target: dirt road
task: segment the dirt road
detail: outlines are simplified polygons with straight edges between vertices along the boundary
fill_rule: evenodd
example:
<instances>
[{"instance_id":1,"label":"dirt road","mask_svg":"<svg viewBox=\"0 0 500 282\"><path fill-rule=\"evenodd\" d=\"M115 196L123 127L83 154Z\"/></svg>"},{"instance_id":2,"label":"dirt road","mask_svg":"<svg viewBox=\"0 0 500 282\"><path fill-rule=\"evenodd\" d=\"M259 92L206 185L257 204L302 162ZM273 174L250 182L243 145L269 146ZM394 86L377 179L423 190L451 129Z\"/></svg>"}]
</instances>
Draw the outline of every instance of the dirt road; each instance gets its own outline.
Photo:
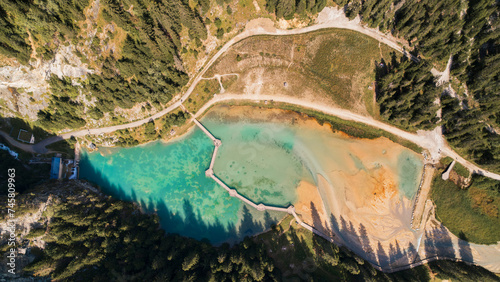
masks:
<instances>
[{"instance_id":1,"label":"dirt road","mask_svg":"<svg viewBox=\"0 0 500 282\"><path fill-rule=\"evenodd\" d=\"M257 19L249 22L245 31L239 34L230 40L209 60L198 74L191 81L189 87L179 100L175 100L170 106L150 117L126 124L94 129L87 129L63 134L43 140L35 145L31 146L16 142L10 144L29 152L42 153L48 152L45 146L64 139L68 139L72 137L81 137L88 134L95 135L112 132L117 130L137 127L162 116L176 109L189 97L200 80L213 63L234 44L246 38L257 35L289 35L300 34L328 28L339 28L357 31L373 38L400 52L406 52L399 41L393 36L384 34L377 30L363 26L358 18L352 21L345 17L342 11L334 8L327 7L318 15L317 24L308 27L290 30L280 30L273 27L273 22L268 19ZM241 99L273 100L297 105L316 110L345 119L360 122L384 130L401 137L429 150L433 159L438 161L441 152L452 157L472 171L500 181L500 175L489 172L482 169L464 159L447 146L438 128L432 132L422 131L417 134L413 134L364 116L358 115L343 109L334 108L303 101L289 97L275 97L268 95L245 97L241 95L224 95L212 100L201 109L205 109L219 101Z\"/></svg>"},{"instance_id":2,"label":"dirt road","mask_svg":"<svg viewBox=\"0 0 500 282\"><path fill-rule=\"evenodd\" d=\"M9 144L10 145L14 146L23 150L27 152L36 153L38 153L35 149L33 145L25 144L26 143L19 142L10 136L6 133L2 131L0 131L0 136L1 136L6 139Z\"/></svg>"},{"instance_id":3,"label":"dirt road","mask_svg":"<svg viewBox=\"0 0 500 282\"><path fill-rule=\"evenodd\" d=\"M457 160L459 162L475 173L483 175L493 179L500 180L500 175L486 171L469 162L461 157L448 146L443 138L439 129L432 131L418 131L417 134L411 133L368 117L353 113L347 110L301 100L293 97L285 96L266 95L244 94L240 95L227 93L228 94L219 94L202 107L195 115L195 118L199 116L214 104L226 101L239 100L264 101L264 100L287 103L322 112L326 114L338 117L345 120L349 120L362 123L388 132L412 142L429 151L431 156L435 160L439 160L442 154Z\"/></svg>"},{"instance_id":4,"label":"dirt road","mask_svg":"<svg viewBox=\"0 0 500 282\"><path fill-rule=\"evenodd\" d=\"M434 175L435 169L432 165L428 164L424 168L424 176L421 182L417 196L415 202L412 216L412 220L411 224L413 229L419 229L423 228L422 224L425 224L425 218L424 214L426 203L427 203L428 195L431 189L433 177Z\"/></svg>"},{"instance_id":5,"label":"dirt road","mask_svg":"<svg viewBox=\"0 0 500 282\"><path fill-rule=\"evenodd\" d=\"M405 53L402 43L390 35L386 35L375 29L368 28L362 25L358 18L352 21L348 20L340 9L326 8L319 14L316 25L292 30L281 30L274 28L272 20L258 19L247 23L247 29L230 40L208 61L197 75L191 79L189 86L185 93L172 101L169 107L147 118L126 124L94 129L87 129L63 134L46 139L34 145L30 145L18 142L3 132L0 133L10 144L28 152L37 153L48 153L46 146L58 141L75 137L82 137L86 135L96 135L113 132L118 130L137 127L162 116L182 106L183 102L188 98L204 75L217 59L236 43L246 38L257 35L288 35L301 34L327 28L337 28L353 30L362 33L375 39L400 52ZM356 114L346 110L289 97L270 95L261 95L249 94L245 95L229 94L221 94L212 99L199 110L195 116L199 116L214 104L224 102L239 100L261 101L270 100L296 105L300 107L307 108L344 119L362 123L388 132L412 142L428 150L434 162L440 159L441 155L448 155L475 173L481 174L500 181L500 175L485 171L461 157L446 144L439 129L432 131L420 131L416 134L407 132L369 117ZM500 271L498 259L500 250L500 244L493 246L487 246L471 244L474 255L474 262L479 264L493 271ZM402 269L407 269L421 264L428 261L441 258L438 253L434 257L399 267ZM456 253L459 248L458 238L454 238L453 245ZM421 253L422 258L427 257L424 248L417 248ZM391 268L389 272L400 270ZM447 80L445 75L441 80ZM422 213L427 215L427 210ZM412 60L417 59L411 56ZM426 208L431 206L426 204ZM429 230L432 228L422 228Z\"/></svg>"},{"instance_id":6,"label":"dirt road","mask_svg":"<svg viewBox=\"0 0 500 282\"><path fill-rule=\"evenodd\" d=\"M288 35L301 34L327 28L340 28L354 30L367 35L391 47L400 52L405 52L399 44L396 38L386 35L375 29L365 27L361 25L359 20L350 21L341 10L326 7L318 16L317 24L304 28L289 30L282 30L274 28L272 20L266 19L258 19L250 21L247 25L246 30L237 35L222 46L220 50L206 63L202 69L190 82L190 86L182 96L176 100L168 107L159 112L154 115L144 119L126 124L95 129L77 131L61 134L57 136L46 139L38 143L31 148L13 140L12 145L20 148L29 152L44 153L48 151L45 146L64 139L68 139L72 137L80 137L89 134L96 134L107 133L122 129L137 127L162 116L172 111L181 105L191 94L196 86L213 63L233 45L238 42L249 37L257 35Z\"/></svg>"}]
</instances>

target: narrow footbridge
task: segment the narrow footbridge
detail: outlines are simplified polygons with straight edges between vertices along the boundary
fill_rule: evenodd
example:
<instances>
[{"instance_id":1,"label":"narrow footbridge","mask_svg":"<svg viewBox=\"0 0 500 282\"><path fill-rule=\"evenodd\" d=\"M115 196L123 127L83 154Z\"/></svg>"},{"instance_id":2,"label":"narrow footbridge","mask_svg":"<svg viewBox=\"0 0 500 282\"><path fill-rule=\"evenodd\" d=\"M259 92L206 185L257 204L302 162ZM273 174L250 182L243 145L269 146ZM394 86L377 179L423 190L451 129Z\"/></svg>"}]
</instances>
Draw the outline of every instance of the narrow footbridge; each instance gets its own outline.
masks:
<instances>
[{"instance_id":1,"label":"narrow footbridge","mask_svg":"<svg viewBox=\"0 0 500 282\"><path fill-rule=\"evenodd\" d=\"M215 181L227 191L231 197L235 197L239 199L247 204L260 211L269 210L289 213L294 216L298 224L314 233L315 234L322 237L331 242L333 242L333 238L327 235L302 221L296 213L293 204L286 208L271 206L263 204L264 203L257 204L252 201L244 196L239 194L237 190L231 188L215 175L213 169L215 161L219 148L222 144L221 140L218 139L213 136L197 119L193 118L193 122L213 141L215 147L213 153L209 168L206 171L206 176L211 178Z\"/></svg>"}]
</instances>

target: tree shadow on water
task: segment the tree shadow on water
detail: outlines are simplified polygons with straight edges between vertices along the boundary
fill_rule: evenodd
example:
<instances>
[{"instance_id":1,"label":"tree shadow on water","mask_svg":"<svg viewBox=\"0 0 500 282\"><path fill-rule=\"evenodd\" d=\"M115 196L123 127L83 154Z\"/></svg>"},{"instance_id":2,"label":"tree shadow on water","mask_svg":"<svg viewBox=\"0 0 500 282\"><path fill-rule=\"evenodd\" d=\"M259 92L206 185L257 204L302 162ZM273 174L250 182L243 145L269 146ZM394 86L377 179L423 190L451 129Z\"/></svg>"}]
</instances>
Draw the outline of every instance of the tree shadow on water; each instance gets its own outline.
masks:
<instances>
[{"instance_id":1,"label":"tree shadow on water","mask_svg":"<svg viewBox=\"0 0 500 282\"><path fill-rule=\"evenodd\" d=\"M277 220L272 218L268 213L264 215L264 222L256 220L246 205L242 205L242 214L238 226L232 223L223 224L218 218L213 222L208 221L203 219L201 211L196 209L188 199L184 199L182 212L171 210L163 200L148 201L155 204L149 206L146 211L152 213L156 212L160 219L160 226L169 233L176 233L185 236L191 237L199 240L206 239L216 246L226 242L231 244L236 243L242 240L247 236L251 236L262 232L271 227Z\"/></svg>"},{"instance_id":2,"label":"tree shadow on water","mask_svg":"<svg viewBox=\"0 0 500 282\"><path fill-rule=\"evenodd\" d=\"M229 224L225 226L217 219L212 223L203 220L200 212L195 210L189 199L183 199L183 204L182 211L174 211L167 206L163 200L159 199L155 200L151 199L149 201L150 204L145 211L151 213L156 213L159 217L160 221L160 225L166 232L178 234L200 240L205 239L209 240L212 243L217 245L234 238L239 238L237 230L233 224Z\"/></svg>"},{"instance_id":3,"label":"tree shadow on water","mask_svg":"<svg viewBox=\"0 0 500 282\"><path fill-rule=\"evenodd\" d=\"M225 242L232 244L241 241L246 236L251 236L262 232L269 228L278 221L278 218L274 218L266 211L263 215L263 220L256 220L246 205L242 203L241 210L241 216L238 223L222 223L218 217L214 221L204 219L200 210L187 198L182 199L182 210L176 210L171 207L161 198L140 198L132 188L130 192L126 191L121 187L110 182L107 176L90 163L87 156L83 155L81 161L85 166L84 177L100 186L101 190L106 194L121 200L134 202L138 204L145 213L155 213L159 216L160 226L168 233L172 233L193 238L198 240L202 240L206 239L215 245L219 245Z\"/></svg>"}]
</instances>

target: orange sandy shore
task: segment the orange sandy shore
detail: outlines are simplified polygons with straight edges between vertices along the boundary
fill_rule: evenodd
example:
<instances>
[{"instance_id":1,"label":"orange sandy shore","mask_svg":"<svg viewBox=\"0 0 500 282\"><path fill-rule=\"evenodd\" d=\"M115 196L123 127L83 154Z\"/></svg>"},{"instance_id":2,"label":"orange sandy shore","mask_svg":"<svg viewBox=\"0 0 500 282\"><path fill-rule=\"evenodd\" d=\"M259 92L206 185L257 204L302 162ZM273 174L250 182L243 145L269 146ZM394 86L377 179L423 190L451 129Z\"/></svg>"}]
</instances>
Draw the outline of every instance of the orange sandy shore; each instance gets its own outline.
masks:
<instances>
[{"instance_id":1,"label":"orange sandy shore","mask_svg":"<svg viewBox=\"0 0 500 282\"><path fill-rule=\"evenodd\" d=\"M406 245L415 238L407 223L411 217L411 200L401 197L398 188L398 158L402 152L408 149L386 138L368 139L353 138L342 132L333 132L328 124L320 125L314 118L291 111L244 106L232 106L218 105L211 109L210 116L226 121L246 119L253 121L276 122L292 125L299 128L302 140L309 145L305 148L321 166L323 172L315 175L316 183L301 181L297 189L298 200L295 204L296 211L305 222L329 234L332 227L331 217L335 218L337 229L342 229L343 235L348 239L357 237L360 229L367 235L372 248L376 248L379 242L384 248L398 241L398 245ZM359 163L365 165L363 169L358 168ZM334 234L340 230L333 230Z\"/></svg>"}]
</instances>

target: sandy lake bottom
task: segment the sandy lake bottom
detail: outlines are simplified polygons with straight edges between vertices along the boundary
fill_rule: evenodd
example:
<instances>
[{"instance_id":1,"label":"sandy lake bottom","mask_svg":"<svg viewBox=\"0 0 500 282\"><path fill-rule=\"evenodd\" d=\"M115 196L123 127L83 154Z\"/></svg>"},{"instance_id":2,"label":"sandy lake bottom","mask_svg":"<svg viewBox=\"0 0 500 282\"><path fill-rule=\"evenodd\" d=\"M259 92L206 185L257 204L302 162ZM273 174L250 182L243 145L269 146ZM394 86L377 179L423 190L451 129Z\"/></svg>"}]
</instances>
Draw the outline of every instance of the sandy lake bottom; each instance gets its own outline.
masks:
<instances>
[{"instance_id":1,"label":"sandy lake bottom","mask_svg":"<svg viewBox=\"0 0 500 282\"><path fill-rule=\"evenodd\" d=\"M364 230L373 242L389 240L393 237L413 239L413 234L410 228L411 206L417 190L423 167L422 156L385 138L371 139L356 139L339 132L335 133L326 125L322 126L313 119L288 111L263 109L243 106L216 106L201 121L210 132L223 142L215 161L214 172L223 181L254 202L284 207L295 205L297 213L308 223L326 231L336 230ZM205 238L216 244L241 240L245 236L261 232L285 216L277 212L260 212L229 196L225 190L205 175L213 153L213 143L197 128L193 128L189 133L173 141L165 142L159 141L131 148L101 148L96 152L82 154L80 177L99 184L104 192L125 200L137 201L145 211L158 213L162 227L167 231L199 239Z\"/></svg>"}]
</instances>

